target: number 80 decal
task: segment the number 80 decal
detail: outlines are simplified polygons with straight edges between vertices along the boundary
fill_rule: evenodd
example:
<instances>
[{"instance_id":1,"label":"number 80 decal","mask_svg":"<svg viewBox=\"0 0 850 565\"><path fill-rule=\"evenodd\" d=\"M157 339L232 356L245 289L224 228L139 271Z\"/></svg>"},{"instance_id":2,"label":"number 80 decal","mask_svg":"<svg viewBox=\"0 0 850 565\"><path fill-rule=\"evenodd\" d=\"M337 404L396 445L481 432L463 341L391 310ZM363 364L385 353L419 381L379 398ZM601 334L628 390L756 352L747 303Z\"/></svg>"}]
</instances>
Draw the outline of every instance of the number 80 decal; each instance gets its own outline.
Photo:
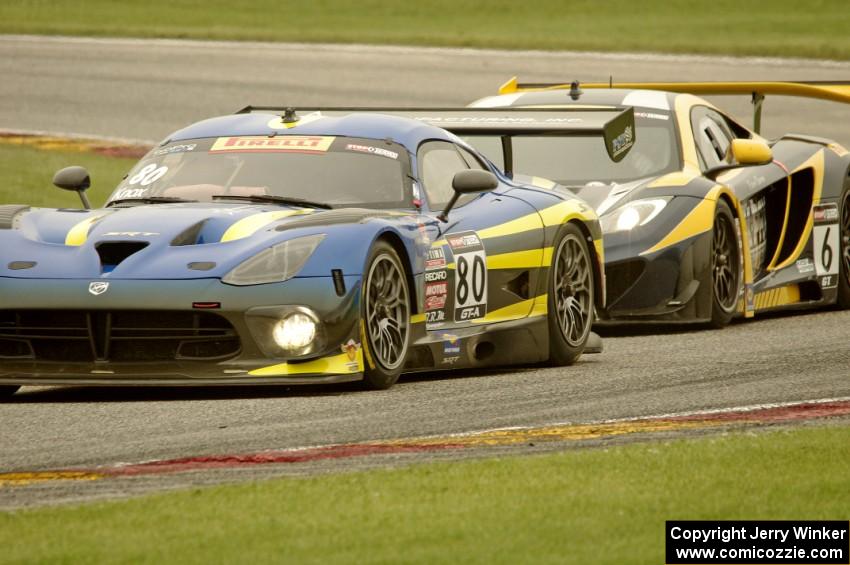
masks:
<instances>
[{"instance_id":1,"label":"number 80 decal","mask_svg":"<svg viewBox=\"0 0 850 565\"><path fill-rule=\"evenodd\" d=\"M128 185L140 184L140 186L147 186L155 182L164 176L168 170L168 166L162 166L158 167L156 163L151 163L141 169L132 177L127 182Z\"/></svg>"},{"instance_id":2,"label":"number 80 decal","mask_svg":"<svg viewBox=\"0 0 850 565\"><path fill-rule=\"evenodd\" d=\"M485 317L487 310L488 275L486 265L486 254L483 244L475 232L465 232L447 236L447 240L452 250L455 264L454 283L454 322L466 322Z\"/></svg>"}]
</instances>

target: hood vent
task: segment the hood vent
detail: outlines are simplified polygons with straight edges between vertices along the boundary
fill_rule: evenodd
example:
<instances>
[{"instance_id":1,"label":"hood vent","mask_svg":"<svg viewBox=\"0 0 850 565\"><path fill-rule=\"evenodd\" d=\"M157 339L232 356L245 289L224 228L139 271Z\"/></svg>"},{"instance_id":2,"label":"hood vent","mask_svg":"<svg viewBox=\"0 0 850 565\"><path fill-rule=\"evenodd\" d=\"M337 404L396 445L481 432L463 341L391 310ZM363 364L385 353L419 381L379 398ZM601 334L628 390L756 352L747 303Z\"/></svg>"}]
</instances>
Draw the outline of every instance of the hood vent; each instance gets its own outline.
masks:
<instances>
[{"instance_id":1,"label":"hood vent","mask_svg":"<svg viewBox=\"0 0 850 565\"><path fill-rule=\"evenodd\" d=\"M119 241L113 242L100 242L95 246L101 262L102 272L107 273L111 271L128 257L134 254L148 246L150 242L132 241Z\"/></svg>"},{"instance_id":2,"label":"hood vent","mask_svg":"<svg viewBox=\"0 0 850 565\"><path fill-rule=\"evenodd\" d=\"M195 245L205 243L201 235L201 233L207 221L206 219L191 226L176 236L170 243L171 246L182 246Z\"/></svg>"}]
</instances>

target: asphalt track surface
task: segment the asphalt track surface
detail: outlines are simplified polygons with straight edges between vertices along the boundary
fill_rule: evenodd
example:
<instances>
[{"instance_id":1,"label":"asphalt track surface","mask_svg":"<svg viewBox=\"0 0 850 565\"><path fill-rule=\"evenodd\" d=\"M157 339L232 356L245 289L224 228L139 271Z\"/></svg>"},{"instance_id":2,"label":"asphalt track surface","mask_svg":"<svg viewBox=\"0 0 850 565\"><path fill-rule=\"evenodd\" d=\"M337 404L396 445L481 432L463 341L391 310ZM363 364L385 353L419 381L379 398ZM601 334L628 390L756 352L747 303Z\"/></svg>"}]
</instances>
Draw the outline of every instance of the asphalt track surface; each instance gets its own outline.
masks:
<instances>
[{"instance_id":1,"label":"asphalt track surface","mask_svg":"<svg viewBox=\"0 0 850 565\"><path fill-rule=\"evenodd\" d=\"M499 427L594 421L757 404L850 396L850 312L826 311L766 317L737 323L722 331L652 330L606 336L604 354L584 357L571 368L510 368L498 371L431 374L405 377L390 391L364 392L354 386L197 389L25 388L11 402L0 405L0 472L88 467L159 459L464 432ZM460 105L494 92L499 83L514 74L528 80L608 80L687 80L850 79L849 63L620 55L515 53L462 50L312 46L170 41L149 42L0 36L0 128L80 133L149 140L162 138L175 128L204 117L231 112L246 104L329 105ZM830 137L850 145L850 105L776 98L766 101L766 135L793 130ZM201 473L152 479L124 482L94 489L79 482L59 490L0 487L0 507L80 499L209 482ZM747 101L721 102L747 119ZM253 475L235 471L221 480L239 480Z\"/></svg>"}]
</instances>

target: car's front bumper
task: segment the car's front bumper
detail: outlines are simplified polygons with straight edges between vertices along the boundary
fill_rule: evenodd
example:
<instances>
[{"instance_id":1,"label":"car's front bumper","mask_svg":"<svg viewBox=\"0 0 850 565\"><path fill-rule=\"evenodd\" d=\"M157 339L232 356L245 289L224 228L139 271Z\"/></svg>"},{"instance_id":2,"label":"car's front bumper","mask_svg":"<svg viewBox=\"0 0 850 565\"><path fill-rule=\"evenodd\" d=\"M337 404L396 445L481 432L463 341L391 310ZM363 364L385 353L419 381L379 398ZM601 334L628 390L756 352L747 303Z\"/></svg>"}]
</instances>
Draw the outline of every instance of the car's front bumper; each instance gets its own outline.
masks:
<instances>
[{"instance_id":1,"label":"car's front bumper","mask_svg":"<svg viewBox=\"0 0 850 565\"><path fill-rule=\"evenodd\" d=\"M281 283L240 287L223 284L217 279L173 280L101 280L110 284L106 291L98 295L88 291L93 280L0 278L0 384L182 385L289 384L351 381L362 378L363 360L359 345L359 276L345 277L345 293L338 295L331 277L297 278ZM276 347L269 332L269 320L303 307L309 309L320 323L314 346L297 356L288 356ZM132 327L137 318L141 327Z\"/></svg>"},{"instance_id":2,"label":"car's front bumper","mask_svg":"<svg viewBox=\"0 0 850 565\"><path fill-rule=\"evenodd\" d=\"M602 322L702 322L711 317L710 256L711 234L706 232L652 253L645 253L647 245L635 242L612 238L606 241L606 275L608 306Z\"/></svg>"}]
</instances>

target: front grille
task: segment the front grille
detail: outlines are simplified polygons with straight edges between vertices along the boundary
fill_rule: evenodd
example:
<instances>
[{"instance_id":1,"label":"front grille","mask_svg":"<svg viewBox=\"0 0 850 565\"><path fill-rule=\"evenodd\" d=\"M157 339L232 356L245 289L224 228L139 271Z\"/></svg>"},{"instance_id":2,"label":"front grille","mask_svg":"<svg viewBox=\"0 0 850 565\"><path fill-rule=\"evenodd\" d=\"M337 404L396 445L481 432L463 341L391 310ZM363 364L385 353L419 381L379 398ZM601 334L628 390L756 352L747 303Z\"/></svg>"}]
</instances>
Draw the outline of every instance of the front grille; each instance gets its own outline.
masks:
<instances>
[{"instance_id":1,"label":"front grille","mask_svg":"<svg viewBox=\"0 0 850 565\"><path fill-rule=\"evenodd\" d=\"M206 312L138 311L0 310L0 358L72 363L102 361L128 363L185 360L218 360L234 356L240 351L240 344L237 334L229 322L221 316Z\"/></svg>"}]
</instances>

